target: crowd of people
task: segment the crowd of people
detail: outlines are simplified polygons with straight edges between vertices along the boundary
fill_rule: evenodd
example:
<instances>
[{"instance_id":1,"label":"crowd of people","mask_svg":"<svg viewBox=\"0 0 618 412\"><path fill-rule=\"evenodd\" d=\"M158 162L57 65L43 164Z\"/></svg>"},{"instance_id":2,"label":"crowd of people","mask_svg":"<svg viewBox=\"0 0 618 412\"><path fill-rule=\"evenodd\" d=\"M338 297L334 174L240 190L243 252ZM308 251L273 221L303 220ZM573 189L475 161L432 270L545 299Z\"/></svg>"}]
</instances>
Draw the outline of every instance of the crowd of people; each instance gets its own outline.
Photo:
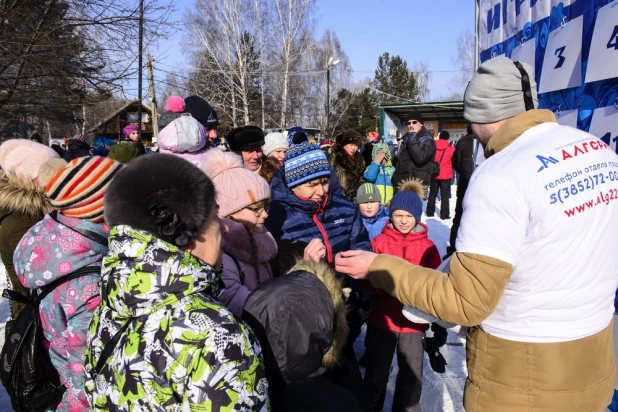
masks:
<instances>
[{"instance_id":1,"label":"crowd of people","mask_svg":"<svg viewBox=\"0 0 618 412\"><path fill-rule=\"evenodd\" d=\"M348 129L319 147L300 126L272 134L250 124L229 131L223 151L217 134L218 118L212 106L198 96L168 98L158 138L159 153L146 154L136 126L129 124L123 129L123 139L103 153L76 153L82 139L71 139L65 155L34 140L14 139L0 144L0 253L11 283L12 316L3 353L19 350L20 336L14 340L10 330L29 316L40 319L41 343L62 387L40 410L187 410L382 411L394 355L398 364L392 411L420 411L424 355L438 374L448 368L439 350L448 340L444 322L469 327L466 344L468 371L463 407L468 411L602 411L610 403L616 374L611 320L618 281L618 257L611 251L617 205L607 194L618 187L618 157L598 139L582 131L559 125L551 112L539 109L531 67L498 57L482 65L465 92L464 117L470 122L468 133L453 148L446 130L435 140L420 113L411 112L398 148L371 132L367 137ZM570 185L559 203L551 192L568 171L589 169L602 164L608 174L597 203L585 210ZM450 219L451 184L458 173L455 214L447 256L441 257L422 216L434 216L439 192L441 219ZM536 154L566 149L589 142L584 155L540 170ZM404 316L404 304L434 317L436 322L415 323ZM40 392L7 387L14 406L27 396L38 400ZM475 170L473 159L474 137L484 146L486 161ZM358 360L353 347L366 323L365 354ZM21 359L4 355L4 369L12 374Z\"/></svg>"}]
</instances>

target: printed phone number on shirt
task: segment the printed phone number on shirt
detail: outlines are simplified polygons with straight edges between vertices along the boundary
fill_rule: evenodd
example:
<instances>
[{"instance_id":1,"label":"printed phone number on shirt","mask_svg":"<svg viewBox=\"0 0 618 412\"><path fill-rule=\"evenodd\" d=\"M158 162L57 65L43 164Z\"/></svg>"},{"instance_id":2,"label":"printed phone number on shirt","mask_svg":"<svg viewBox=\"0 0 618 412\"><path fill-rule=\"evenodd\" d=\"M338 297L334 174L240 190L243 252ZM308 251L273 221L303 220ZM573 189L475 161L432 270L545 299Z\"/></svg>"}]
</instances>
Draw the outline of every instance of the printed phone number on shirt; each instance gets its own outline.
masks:
<instances>
[{"instance_id":1,"label":"printed phone number on shirt","mask_svg":"<svg viewBox=\"0 0 618 412\"><path fill-rule=\"evenodd\" d=\"M583 179L573 183L569 186L564 187L557 191L550 194L550 205L559 202L563 204L565 200L578 194L589 190L593 190L600 185L602 185L609 181L610 182L618 182L618 172L612 170L611 172L589 176Z\"/></svg>"}]
</instances>

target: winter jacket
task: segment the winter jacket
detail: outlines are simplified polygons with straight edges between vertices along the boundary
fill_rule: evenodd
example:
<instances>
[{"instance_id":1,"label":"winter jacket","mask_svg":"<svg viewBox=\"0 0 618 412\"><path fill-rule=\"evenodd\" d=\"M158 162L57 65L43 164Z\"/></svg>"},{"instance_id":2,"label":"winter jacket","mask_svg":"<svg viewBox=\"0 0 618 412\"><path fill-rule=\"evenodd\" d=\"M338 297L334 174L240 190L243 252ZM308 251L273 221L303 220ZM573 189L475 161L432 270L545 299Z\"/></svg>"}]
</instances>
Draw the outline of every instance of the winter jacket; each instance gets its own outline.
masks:
<instances>
[{"instance_id":1,"label":"winter jacket","mask_svg":"<svg viewBox=\"0 0 618 412\"><path fill-rule=\"evenodd\" d=\"M5 267L13 290L24 295L28 295L29 290L21 285L13 265L13 258L15 249L24 234L52 208L48 199L34 181L21 178L13 175L9 176L0 171L0 256ZM11 316L16 318L24 304L11 302Z\"/></svg>"},{"instance_id":2,"label":"winter jacket","mask_svg":"<svg viewBox=\"0 0 618 412\"><path fill-rule=\"evenodd\" d=\"M90 146L84 141L76 139L69 139L67 143L67 147L64 153L64 159L68 162L76 158L90 156Z\"/></svg>"},{"instance_id":3,"label":"winter jacket","mask_svg":"<svg viewBox=\"0 0 618 412\"><path fill-rule=\"evenodd\" d=\"M377 236L381 234L388 221L389 221L390 215L388 208L384 205L380 205L380 207L376 215L370 217L366 217L361 213L362 220L364 225L368 232L370 240L372 240Z\"/></svg>"},{"instance_id":4,"label":"winter jacket","mask_svg":"<svg viewBox=\"0 0 618 412\"><path fill-rule=\"evenodd\" d=\"M43 299L39 307L40 317L46 346L49 350L50 359L67 389L56 410L74 412L90 408L84 389L84 366L83 361L87 332L92 316L100 301L99 289L100 273L94 273L72 280L61 285ZM85 267L93 266L100 272L100 263L108 251L107 243L98 243L94 237L98 235L103 239L107 239L108 233L104 226L84 220L68 217L53 212L55 219L48 215L29 230L21 240L15 252L14 263L19 279L24 286L33 289L41 288L70 273ZM88 239L73 229L90 231L96 235Z\"/></svg>"},{"instance_id":5,"label":"winter jacket","mask_svg":"<svg viewBox=\"0 0 618 412\"><path fill-rule=\"evenodd\" d=\"M435 162L440 162L440 173L433 179L440 180L448 180L452 179L453 175L452 164L452 160L455 149L449 144L448 140L443 139L439 139L436 143Z\"/></svg>"},{"instance_id":6,"label":"winter jacket","mask_svg":"<svg viewBox=\"0 0 618 412\"><path fill-rule=\"evenodd\" d=\"M258 338L263 348L271 402L272 411L360 411L358 404L353 396L329 377L328 370L340 362L348 334L348 326L346 320L346 308L341 291L342 285L326 264L300 260L289 274L261 284L248 297L243 316Z\"/></svg>"},{"instance_id":7,"label":"winter jacket","mask_svg":"<svg viewBox=\"0 0 618 412\"><path fill-rule=\"evenodd\" d=\"M326 259L328 263L333 263L335 254L342 251L351 250L372 250L368 234L362 222L360 210L335 187L331 186L329 190L329 194L321 204L312 200L299 198L285 185L283 170L279 170L271 182L271 201L266 227L278 243L282 240L286 240L309 243L312 239L317 238L322 240L327 249Z\"/></svg>"},{"instance_id":8,"label":"winter jacket","mask_svg":"<svg viewBox=\"0 0 618 412\"><path fill-rule=\"evenodd\" d=\"M379 189L381 196L381 204L388 204L392 198L393 194L393 188L391 179L395 170L395 169L392 165L391 153L387 145L383 143L379 143L373 147L372 158L372 163L367 168L363 176L366 181L375 184ZM380 150L385 150L387 154L385 163L381 165L374 163L376 153Z\"/></svg>"},{"instance_id":9,"label":"winter jacket","mask_svg":"<svg viewBox=\"0 0 618 412\"><path fill-rule=\"evenodd\" d=\"M277 256L277 244L271 235L265 229L263 233L253 233L249 234L241 223L226 219L227 232L223 238L224 242L223 247L223 270L221 275L225 288L218 300L240 318L247 296L261 283L273 277L269 261ZM256 249L256 262L253 266L252 248ZM253 237L252 241L249 236Z\"/></svg>"},{"instance_id":10,"label":"winter jacket","mask_svg":"<svg viewBox=\"0 0 618 412\"><path fill-rule=\"evenodd\" d=\"M474 170L474 162L473 158L474 152L474 136L471 134L467 134L459 139L456 145L454 154L452 160L452 166L460 175L460 179L470 179Z\"/></svg>"},{"instance_id":11,"label":"winter jacket","mask_svg":"<svg viewBox=\"0 0 618 412\"><path fill-rule=\"evenodd\" d=\"M432 163L434 160L436 149L435 142L432 135L423 126L417 134L406 133L403 137L399 148L397 165L392 178L393 187L396 188L402 181L415 178L420 179L426 187L430 185L433 166Z\"/></svg>"},{"instance_id":12,"label":"winter jacket","mask_svg":"<svg viewBox=\"0 0 618 412\"><path fill-rule=\"evenodd\" d=\"M405 236L398 231L389 223L384 228L383 233L372 240L372 245L376 253L392 255L402 258L413 264L434 269L440 265L441 261L440 255L435 245L428 237L427 225L419 222L412 232ZM372 294L370 307L369 322L372 326L400 333L422 332L428 329L428 324L418 324L411 322L405 318L402 312L403 304L387 293L377 290Z\"/></svg>"},{"instance_id":13,"label":"winter jacket","mask_svg":"<svg viewBox=\"0 0 618 412\"><path fill-rule=\"evenodd\" d=\"M101 302L91 323L85 355L86 390L92 409L137 410L267 410L267 386L260 347L250 330L215 299L220 293L220 277L216 270L188 253L143 231L122 225L112 228L109 239L109 255L104 258L101 276L103 288ZM95 381L91 373L105 347L116 333L125 325L118 342Z\"/></svg>"},{"instance_id":14,"label":"winter jacket","mask_svg":"<svg viewBox=\"0 0 618 412\"><path fill-rule=\"evenodd\" d=\"M356 191L362 182L365 165L363 157L359 152L355 152L353 156L349 156L340 144L335 144L330 150L328 156L330 164L338 179L343 193L348 199L353 200L355 196Z\"/></svg>"}]
</instances>

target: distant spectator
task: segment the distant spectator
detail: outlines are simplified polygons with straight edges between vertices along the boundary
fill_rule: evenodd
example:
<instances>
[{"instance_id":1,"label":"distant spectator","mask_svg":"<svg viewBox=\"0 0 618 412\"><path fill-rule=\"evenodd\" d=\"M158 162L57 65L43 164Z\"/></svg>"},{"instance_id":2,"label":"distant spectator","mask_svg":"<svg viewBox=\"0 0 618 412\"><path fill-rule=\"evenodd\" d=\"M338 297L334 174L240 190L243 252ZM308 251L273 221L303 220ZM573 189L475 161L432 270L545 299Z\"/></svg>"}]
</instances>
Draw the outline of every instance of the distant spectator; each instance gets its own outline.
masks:
<instances>
[{"instance_id":1,"label":"distant spectator","mask_svg":"<svg viewBox=\"0 0 618 412\"><path fill-rule=\"evenodd\" d=\"M39 143L43 143L41 136L36 132L33 135L32 133L30 140Z\"/></svg>"},{"instance_id":2,"label":"distant spectator","mask_svg":"<svg viewBox=\"0 0 618 412\"><path fill-rule=\"evenodd\" d=\"M90 148L89 144L85 141L85 137L80 134L77 134L70 138L67 143L67 146L64 153L64 159L68 162L76 158L90 156Z\"/></svg>"},{"instance_id":3,"label":"distant spectator","mask_svg":"<svg viewBox=\"0 0 618 412\"><path fill-rule=\"evenodd\" d=\"M328 156L330 164L341 186L343 193L349 200L353 200L358 187L362 181L365 168L365 163L362 156L357 150L363 145L363 138L359 133L353 130L348 130L336 136L334 146L331 148Z\"/></svg>"},{"instance_id":4,"label":"distant spectator","mask_svg":"<svg viewBox=\"0 0 618 412\"><path fill-rule=\"evenodd\" d=\"M123 133L125 140L122 141L130 143L137 149L137 156L140 156L146 153L145 148L141 140L139 131L136 125L132 124L129 124L123 128Z\"/></svg>"},{"instance_id":5,"label":"distant spectator","mask_svg":"<svg viewBox=\"0 0 618 412\"><path fill-rule=\"evenodd\" d=\"M426 214L429 218L435 214L435 203L439 189L441 197L440 218L445 220L450 218L450 189L453 176L452 169L452 159L455 149L449 143L450 135L448 131L440 131L439 140L435 142L436 149L435 158L435 162L440 163L440 173L436 176L432 176L428 201L426 210Z\"/></svg>"}]
</instances>

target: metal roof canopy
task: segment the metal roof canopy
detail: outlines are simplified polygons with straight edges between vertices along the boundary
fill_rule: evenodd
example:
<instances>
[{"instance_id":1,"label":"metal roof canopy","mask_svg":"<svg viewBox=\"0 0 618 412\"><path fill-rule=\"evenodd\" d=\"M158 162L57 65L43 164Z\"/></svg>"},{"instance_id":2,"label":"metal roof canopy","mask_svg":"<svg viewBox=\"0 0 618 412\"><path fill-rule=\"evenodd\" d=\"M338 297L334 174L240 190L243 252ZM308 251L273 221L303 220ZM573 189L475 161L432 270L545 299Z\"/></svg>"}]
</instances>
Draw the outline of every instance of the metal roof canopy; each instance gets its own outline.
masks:
<instances>
[{"instance_id":1,"label":"metal roof canopy","mask_svg":"<svg viewBox=\"0 0 618 412\"><path fill-rule=\"evenodd\" d=\"M463 115L463 101L457 101L455 102L435 102L408 104L393 104L380 106L380 109L393 114L403 121L406 121L411 112L415 111L421 114L426 121L455 122L465 122Z\"/></svg>"}]
</instances>

